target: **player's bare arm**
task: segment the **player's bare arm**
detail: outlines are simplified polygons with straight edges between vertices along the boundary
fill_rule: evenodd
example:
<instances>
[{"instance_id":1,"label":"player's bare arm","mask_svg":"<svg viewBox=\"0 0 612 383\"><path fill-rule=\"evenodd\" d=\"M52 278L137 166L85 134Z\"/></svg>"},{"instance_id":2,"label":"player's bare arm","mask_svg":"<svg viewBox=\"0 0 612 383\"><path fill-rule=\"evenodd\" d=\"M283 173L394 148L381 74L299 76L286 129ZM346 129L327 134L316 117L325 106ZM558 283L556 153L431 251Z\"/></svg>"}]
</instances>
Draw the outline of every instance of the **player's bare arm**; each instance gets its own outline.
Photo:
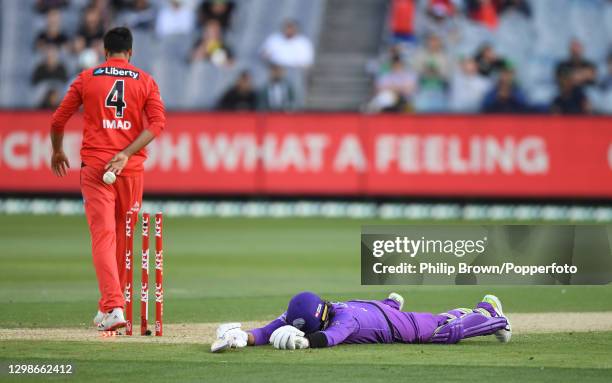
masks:
<instances>
[{"instance_id":1,"label":"player's bare arm","mask_svg":"<svg viewBox=\"0 0 612 383\"><path fill-rule=\"evenodd\" d=\"M51 163L51 167L53 172L56 176L61 177L65 176L70 166L69 163L68 158L63 150L63 139L64 135L62 131L62 133L53 132L55 133L51 133L52 150Z\"/></svg>"},{"instance_id":2,"label":"player's bare arm","mask_svg":"<svg viewBox=\"0 0 612 383\"><path fill-rule=\"evenodd\" d=\"M67 122L75 112L79 109L82 104L82 79L79 75L71 85L61 105L55 113L53 119L50 136L52 145L51 167L54 174L59 177L65 176L69 168L69 163L68 158L63 149L64 127Z\"/></svg>"},{"instance_id":3,"label":"player's bare arm","mask_svg":"<svg viewBox=\"0 0 612 383\"><path fill-rule=\"evenodd\" d=\"M155 137L153 133L146 129L130 144L130 145L123 150L117 153L108 163L105 167L105 171L110 171L118 175L121 174L122 170L126 165L129 159L133 154L138 152L149 144Z\"/></svg>"}]
</instances>

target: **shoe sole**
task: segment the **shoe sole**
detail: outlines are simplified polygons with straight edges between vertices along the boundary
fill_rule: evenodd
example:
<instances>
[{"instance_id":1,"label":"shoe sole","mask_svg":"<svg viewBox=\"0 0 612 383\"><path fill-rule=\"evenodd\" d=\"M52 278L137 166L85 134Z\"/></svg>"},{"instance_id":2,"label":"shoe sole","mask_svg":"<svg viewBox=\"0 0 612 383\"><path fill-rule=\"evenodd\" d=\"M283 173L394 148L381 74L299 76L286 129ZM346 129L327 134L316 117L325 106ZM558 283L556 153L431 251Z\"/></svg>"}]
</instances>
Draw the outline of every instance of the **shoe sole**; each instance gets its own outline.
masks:
<instances>
[{"instance_id":1,"label":"shoe sole","mask_svg":"<svg viewBox=\"0 0 612 383\"><path fill-rule=\"evenodd\" d=\"M126 327L127 322L123 321L125 322L120 322L111 326L108 328L98 329L98 331L112 331L117 330L117 329Z\"/></svg>"},{"instance_id":2,"label":"shoe sole","mask_svg":"<svg viewBox=\"0 0 612 383\"><path fill-rule=\"evenodd\" d=\"M396 301L399 305L400 306L399 309L401 311L403 307L404 303L404 299L403 298L400 294L396 293L390 293L387 299L390 299ZM391 296L399 297L399 299L395 299L394 297Z\"/></svg>"},{"instance_id":3,"label":"shoe sole","mask_svg":"<svg viewBox=\"0 0 612 383\"><path fill-rule=\"evenodd\" d=\"M498 315L505 318L507 322L507 326L508 330L505 329L496 331L494 334L495 336L500 342L505 343L509 342L511 335L511 327L509 319L504 315L501 302L497 296L491 295L486 295L482 300L485 301L489 300L494 302L494 308Z\"/></svg>"},{"instance_id":4,"label":"shoe sole","mask_svg":"<svg viewBox=\"0 0 612 383\"><path fill-rule=\"evenodd\" d=\"M502 343L507 343L510 341L512 332L504 329L503 329L495 332L494 334L497 340Z\"/></svg>"},{"instance_id":5,"label":"shoe sole","mask_svg":"<svg viewBox=\"0 0 612 383\"><path fill-rule=\"evenodd\" d=\"M217 339L211 346L211 352L214 353L218 353L230 348L230 343L228 340L222 339Z\"/></svg>"},{"instance_id":6,"label":"shoe sole","mask_svg":"<svg viewBox=\"0 0 612 383\"><path fill-rule=\"evenodd\" d=\"M102 319L98 321L97 322L94 318L94 320L92 320L93 325L96 327L97 327L102 323L103 319Z\"/></svg>"}]
</instances>

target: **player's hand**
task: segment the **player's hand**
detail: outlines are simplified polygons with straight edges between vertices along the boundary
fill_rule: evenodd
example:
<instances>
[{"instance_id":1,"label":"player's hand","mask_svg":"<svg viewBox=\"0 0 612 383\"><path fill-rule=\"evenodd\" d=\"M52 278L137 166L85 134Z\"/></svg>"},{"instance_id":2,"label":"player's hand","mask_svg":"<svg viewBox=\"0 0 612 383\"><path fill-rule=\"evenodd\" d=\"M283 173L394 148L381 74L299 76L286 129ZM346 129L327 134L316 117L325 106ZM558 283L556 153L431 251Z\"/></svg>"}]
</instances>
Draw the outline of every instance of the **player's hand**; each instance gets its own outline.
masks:
<instances>
[{"instance_id":1,"label":"player's hand","mask_svg":"<svg viewBox=\"0 0 612 383\"><path fill-rule=\"evenodd\" d=\"M227 349L232 348L242 348L247 346L248 342L248 334L240 329L233 329L226 333L225 337L215 340L211 345L211 352L216 353L221 352Z\"/></svg>"},{"instance_id":2,"label":"player's hand","mask_svg":"<svg viewBox=\"0 0 612 383\"><path fill-rule=\"evenodd\" d=\"M233 329L225 333L224 339L228 340L231 348L242 348L247 346L248 340L248 334L244 331L240 329Z\"/></svg>"},{"instance_id":3,"label":"player's hand","mask_svg":"<svg viewBox=\"0 0 612 383\"><path fill-rule=\"evenodd\" d=\"M106 171L110 171L116 174L116 175L120 175L123 169L126 165L128 161L129 156L122 151L119 152L106 164L105 169Z\"/></svg>"},{"instance_id":4,"label":"player's hand","mask_svg":"<svg viewBox=\"0 0 612 383\"><path fill-rule=\"evenodd\" d=\"M272 334L270 338L270 343L277 349L288 349L292 350L296 349L296 336L302 337L306 334L294 327L290 325L286 325L275 330Z\"/></svg>"},{"instance_id":5,"label":"player's hand","mask_svg":"<svg viewBox=\"0 0 612 383\"><path fill-rule=\"evenodd\" d=\"M296 334L303 337L304 333L303 332L293 326L289 325L285 325L277 329L271 334L270 338L269 343L273 345L282 337L285 337L290 334Z\"/></svg>"},{"instance_id":6,"label":"player's hand","mask_svg":"<svg viewBox=\"0 0 612 383\"><path fill-rule=\"evenodd\" d=\"M231 348L241 348L246 346L248 341L248 334L241 329L241 323L234 322L236 323L225 323L220 325L217 329L217 339L224 339L229 341Z\"/></svg>"},{"instance_id":7,"label":"player's hand","mask_svg":"<svg viewBox=\"0 0 612 383\"><path fill-rule=\"evenodd\" d=\"M59 177L62 177L66 175L69 168L69 163L68 159L66 155L63 151L54 151L52 154L51 163L51 167L54 174Z\"/></svg>"},{"instance_id":8,"label":"player's hand","mask_svg":"<svg viewBox=\"0 0 612 383\"><path fill-rule=\"evenodd\" d=\"M298 349L304 349L309 348L309 341L307 338L300 336L296 336L295 339L295 348Z\"/></svg>"},{"instance_id":9,"label":"player's hand","mask_svg":"<svg viewBox=\"0 0 612 383\"><path fill-rule=\"evenodd\" d=\"M241 323L237 322L232 322L234 323L224 323L219 325L216 331L217 340L218 339L222 339L228 331L235 329L240 329L241 327Z\"/></svg>"},{"instance_id":10,"label":"player's hand","mask_svg":"<svg viewBox=\"0 0 612 383\"><path fill-rule=\"evenodd\" d=\"M241 323L226 323L220 325L217 329L217 339L211 346L211 352L220 352L228 348L239 348L246 347L248 342L248 335L245 331L241 330Z\"/></svg>"}]
</instances>

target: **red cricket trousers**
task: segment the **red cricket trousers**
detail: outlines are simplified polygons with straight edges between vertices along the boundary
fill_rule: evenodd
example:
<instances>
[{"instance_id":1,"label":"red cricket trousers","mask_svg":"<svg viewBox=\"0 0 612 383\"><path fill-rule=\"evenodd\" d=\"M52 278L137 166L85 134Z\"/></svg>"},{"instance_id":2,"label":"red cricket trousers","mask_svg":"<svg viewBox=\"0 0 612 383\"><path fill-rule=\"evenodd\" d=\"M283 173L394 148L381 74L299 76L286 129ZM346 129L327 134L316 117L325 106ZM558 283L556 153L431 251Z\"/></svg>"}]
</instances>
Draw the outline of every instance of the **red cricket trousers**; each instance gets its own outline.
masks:
<instances>
[{"instance_id":1,"label":"red cricket trousers","mask_svg":"<svg viewBox=\"0 0 612 383\"><path fill-rule=\"evenodd\" d=\"M122 175L118 176L114 184L110 185L105 184L102 179L105 170L84 166L81 169L81 189L84 201L84 207L91 235L93 261L100 291L99 310L106 312L118 307L124 308L125 302L123 292L126 285L127 275L125 267L125 222L126 214L130 209L135 212L135 219L142 203L143 183L143 173L139 172L133 175L126 176Z\"/></svg>"}]
</instances>

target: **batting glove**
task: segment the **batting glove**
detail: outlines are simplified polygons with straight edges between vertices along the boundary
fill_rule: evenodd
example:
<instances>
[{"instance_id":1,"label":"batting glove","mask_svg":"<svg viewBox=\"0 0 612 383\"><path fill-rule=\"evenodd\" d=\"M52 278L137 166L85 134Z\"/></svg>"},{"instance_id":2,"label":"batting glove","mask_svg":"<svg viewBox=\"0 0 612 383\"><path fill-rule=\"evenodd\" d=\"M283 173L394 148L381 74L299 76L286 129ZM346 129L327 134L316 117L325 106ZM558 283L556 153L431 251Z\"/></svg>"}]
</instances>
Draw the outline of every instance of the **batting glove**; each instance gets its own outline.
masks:
<instances>
[{"instance_id":1,"label":"batting glove","mask_svg":"<svg viewBox=\"0 0 612 383\"><path fill-rule=\"evenodd\" d=\"M296 349L296 337L302 337L306 334L294 327L290 325L286 325L275 330L272 334L270 338L270 342L274 348L286 350L287 349L292 350Z\"/></svg>"},{"instance_id":2,"label":"batting glove","mask_svg":"<svg viewBox=\"0 0 612 383\"><path fill-rule=\"evenodd\" d=\"M300 336L296 336L295 339L295 348L298 349L304 349L309 348L309 341L307 338Z\"/></svg>"},{"instance_id":3,"label":"batting glove","mask_svg":"<svg viewBox=\"0 0 612 383\"><path fill-rule=\"evenodd\" d=\"M248 335L245 331L241 330L241 323L226 323L220 325L217 329L217 338L227 341L230 347L235 348L241 348L247 346Z\"/></svg>"}]
</instances>

